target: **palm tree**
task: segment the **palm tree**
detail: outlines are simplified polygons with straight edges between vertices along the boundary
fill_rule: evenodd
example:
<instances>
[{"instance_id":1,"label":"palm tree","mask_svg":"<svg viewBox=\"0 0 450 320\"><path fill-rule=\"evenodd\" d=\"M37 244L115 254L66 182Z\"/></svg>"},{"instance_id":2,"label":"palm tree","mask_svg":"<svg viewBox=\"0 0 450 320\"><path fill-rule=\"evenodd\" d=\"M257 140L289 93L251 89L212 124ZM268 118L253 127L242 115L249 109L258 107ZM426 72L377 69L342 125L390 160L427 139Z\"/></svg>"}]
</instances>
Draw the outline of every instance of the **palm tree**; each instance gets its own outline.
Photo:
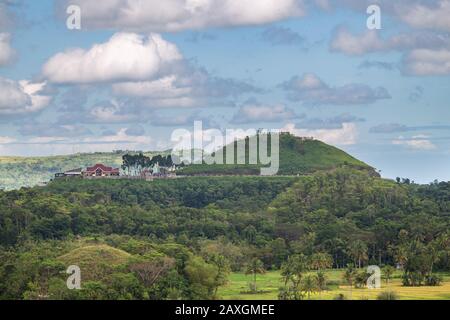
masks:
<instances>
[{"instance_id":1,"label":"palm tree","mask_svg":"<svg viewBox=\"0 0 450 320\"><path fill-rule=\"evenodd\" d=\"M389 287L390 280L391 280L393 275L395 271L395 268L389 265L388 265L384 267L382 271L384 275L385 281L386 279L386 283Z\"/></svg>"},{"instance_id":2,"label":"palm tree","mask_svg":"<svg viewBox=\"0 0 450 320\"><path fill-rule=\"evenodd\" d=\"M316 292L318 288L316 280L312 275L306 275L308 276L304 277L302 285L302 291L306 292L308 296L308 300L310 299L311 293L312 293Z\"/></svg>"},{"instance_id":3,"label":"palm tree","mask_svg":"<svg viewBox=\"0 0 450 320\"><path fill-rule=\"evenodd\" d=\"M368 258L367 252L368 250L366 243L360 240L356 240L349 245L348 250L349 255L351 256L354 261L358 266L358 268L361 268L362 264L362 262L367 260Z\"/></svg>"},{"instance_id":4,"label":"palm tree","mask_svg":"<svg viewBox=\"0 0 450 320\"><path fill-rule=\"evenodd\" d=\"M327 289L327 278L324 272L320 271L316 274L315 278L317 286L317 290L318 288L320 298L322 298L322 291Z\"/></svg>"},{"instance_id":5,"label":"palm tree","mask_svg":"<svg viewBox=\"0 0 450 320\"><path fill-rule=\"evenodd\" d=\"M333 263L333 259L332 258L329 254L325 253L316 253L311 256L310 263L310 265L312 269L320 271L331 267Z\"/></svg>"},{"instance_id":6,"label":"palm tree","mask_svg":"<svg viewBox=\"0 0 450 320\"><path fill-rule=\"evenodd\" d=\"M356 275L356 271L353 265L348 263L347 268L343 276L345 281L349 286L350 290L350 299L352 299L352 289L354 281Z\"/></svg>"},{"instance_id":7,"label":"palm tree","mask_svg":"<svg viewBox=\"0 0 450 320\"><path fill-rule=\"evenodd\" d=\"M264 266L261 260L257 259L258 258L253 258L249 264L248 263L247 268L245 274L247 275L252 274L253 276L252 292L255 293L256 291L256 278L257 274L264 274L265 272Z\"/></svg>"}]
</instances>

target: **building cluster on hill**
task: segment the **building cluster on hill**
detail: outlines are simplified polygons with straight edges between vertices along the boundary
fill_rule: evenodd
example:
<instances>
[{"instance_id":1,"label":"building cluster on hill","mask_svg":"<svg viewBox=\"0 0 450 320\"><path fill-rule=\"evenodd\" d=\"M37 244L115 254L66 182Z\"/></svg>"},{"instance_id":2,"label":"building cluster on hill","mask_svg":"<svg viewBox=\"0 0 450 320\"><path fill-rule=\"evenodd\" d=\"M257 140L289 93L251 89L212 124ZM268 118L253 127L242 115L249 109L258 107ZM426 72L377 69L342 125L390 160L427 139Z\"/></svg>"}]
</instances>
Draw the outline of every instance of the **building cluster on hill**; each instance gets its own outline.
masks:
<instances>
[{"instance_id":1,"label":"building cluster on hill","mask_svg":"<svg viewBox=\"0 0 450 320\"><path fill-rule=\"evenodd\" d=\"M81 168L70 170L63 172L55 174L55 178L87 178L85 179L94 178L135 178L142 179L165 178L170 178L175 176L176 167L164 167L159 165L159 163L156 163L150 168L141 171L136 175L122 174L119 168L115 168L111 167L101 164L95 164L94 166L85 168L86 169Z\"/></svg>"}]
</instances>

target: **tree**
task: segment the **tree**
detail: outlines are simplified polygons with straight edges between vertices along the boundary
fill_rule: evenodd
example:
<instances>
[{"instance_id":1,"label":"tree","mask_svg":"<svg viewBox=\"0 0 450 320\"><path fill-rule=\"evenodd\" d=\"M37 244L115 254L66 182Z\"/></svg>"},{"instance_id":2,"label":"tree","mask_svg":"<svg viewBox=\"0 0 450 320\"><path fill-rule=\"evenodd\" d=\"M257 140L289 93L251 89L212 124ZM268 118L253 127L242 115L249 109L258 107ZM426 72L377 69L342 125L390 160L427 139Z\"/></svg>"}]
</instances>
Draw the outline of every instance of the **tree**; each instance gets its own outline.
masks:
<instances>
[{"instance_id":1,"label":"tree","mask_svg":"<svg viewBox=\"0 0 450 320\"><path fill-rule=\"evenodd\" d=\"M310 259L310 263L311 269L317 270L319 271L332 267L333 261L332 256L327 253L316 253L312 255Z\"/></svg>"},{"instance_id":2,"label":"tree","mask_svg":"<svg viewBox=\"0 0 450 320\"><path fill-rule=\"evenodd\" d=\"M280 293L279 298L286 300L302 300L304 295L301 284L303 279L303 274L309 270L309 262L307 257L302 254L298 254L289 257L287 261L282 265L281 272L282 277L284 281L284 287L280 289Z\"/></svg>"},{"instance_id":3,"label":"tree","mask_svg":"<svg viewBox=\"0 0 450 320\"><path fill-rule=\"evenodd\" d=\"M387 285L389 286L390 282L395 271L395 268L389 265L386 265L382 270L382 272L383 274Z\"/></svg>"},{"instance_id":4,"label":"tree","mask_svg":"<svg viewBox=\"0 0 450 320\"><path fill-rule=\"evenodd\" d=\"M175 261L173 258L165 257L164 258L158 259L152 261L148 261L138 262L131 265L129 269L137 275L139 280L148 288L152 286L169 270L175 266Z\"/></svg>"},{"instance_id":5,"label":"tree","mask_svg":"<svg viewBox=\"0 0 450 320\"><path fill-rule=\"evenodd\" d=\"M320 299L322 295L322 291L323 291L327 289L327 278L324 272L320 271L319 270L315 276L315 278L320 297Z\"/></svg>"},{"instance_id":6,"label":"tree","mask_svg":"<svg viewBox=\"0 0 450 320\"><path fill-rule=\"evenodd\" d=\"M362 262L366 261L368 258L367 252L368 250L366 243L360 240L356 240L356 241L351 242L349 246L348 247L348 252L350 256L358 267L359 268L361 268L362 264Z\"/></svg>"},{"instance_id":7,"label":"tree","mask_svg":"<svg viewBox=\"0 0 450 320\"><path fill-rule=\"evenodd\" d=\"M349 287L350 291L350 300L352 297L352 289L356 275L357 272L352 264L348 264L344 274L343 277L346 283Z\"/></svg>"},{"instance_id":8,"label":"tree","mask_svg":"<svg viewBox=\"0 0 450 320\"><path fill-rule=\"evenodd\" d=\"M256 258L253 258L248 265L247 265L245 274L248 275L250 274L253 275L252 292L255 293L257 292L256 282L257 280L257 274L263 274L266 272L263 264L262 261Z\"/></svg>"},{"instance_id":9,"label":"tree","mask_svg":"<svg viewBox=\"0 0 450 320\"><path fill-rule=\"evenodd\" d=\"M311 295L313 293L314 293L319 290L318 289L317 283L315 277L311 275L306 275L308 276L305 276L302 282L302 291L306 292L309 300Z\"/></svg>"}]
</instances>

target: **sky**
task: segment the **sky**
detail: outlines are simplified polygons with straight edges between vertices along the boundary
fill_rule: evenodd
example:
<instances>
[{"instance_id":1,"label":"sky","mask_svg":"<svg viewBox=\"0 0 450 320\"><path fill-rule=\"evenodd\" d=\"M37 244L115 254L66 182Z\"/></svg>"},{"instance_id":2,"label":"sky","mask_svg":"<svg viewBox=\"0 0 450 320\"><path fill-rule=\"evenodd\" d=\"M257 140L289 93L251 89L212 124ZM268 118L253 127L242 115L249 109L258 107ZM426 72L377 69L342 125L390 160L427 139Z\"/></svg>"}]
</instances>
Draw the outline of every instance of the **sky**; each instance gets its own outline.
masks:
<instances>
[{"instance_id":1,"label":"sky","mask_svg":"<svg viewBox=\"0 0 450 320\"><path fill-rule=\"evenodd\" d=\"M116 150L163 150L172 147L171 133L180 128L193 129L194 121L203 121L203 129L259 128L284 130L299 136L313 137L340 148L380 170L384 178L406 177L420 183L450 180L450 0L182 0L104 0L100 1L78 0L0 0L0 156L40 156ZM367 21L374 17L366 9L375 3L380 9L380 29L369 28ZM80 29L67 28L74 21L70 5L80 9Z\"/></svg>"}]
</instances>

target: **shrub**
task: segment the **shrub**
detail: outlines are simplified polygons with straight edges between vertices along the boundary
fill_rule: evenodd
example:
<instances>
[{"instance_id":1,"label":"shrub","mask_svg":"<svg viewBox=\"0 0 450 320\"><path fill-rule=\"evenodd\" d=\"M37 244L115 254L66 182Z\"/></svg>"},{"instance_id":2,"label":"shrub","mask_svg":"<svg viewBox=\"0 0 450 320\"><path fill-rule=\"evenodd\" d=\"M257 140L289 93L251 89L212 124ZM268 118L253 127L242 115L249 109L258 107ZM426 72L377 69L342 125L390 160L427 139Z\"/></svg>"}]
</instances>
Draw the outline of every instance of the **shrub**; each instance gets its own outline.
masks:
<instances>
[{"instance_id":1,"label":"shrub","mask_svg":"<svg viewBox=\"0 0 450 320\"><path fill-rule=\"evenodd\" d=\"M386 292L382 292L377 296L377 300L398 300L398 296L395 292L391 291L384 291Z\"/></svg>"},{"instance_id":2,"label":"shrub","mask_svg":"<svg viewBox=\"0 0 450 320\"><path fill-rule=\"evenodd\" d=\"M347 297L343 294L342 293L337 295L332 299L335 300L347 300Z\"/></svg>"},{"instance_id":3,"label":"shrub","mask_svg":"<svg viewBox=\"0 0 450 320\"><path fill-rule=\"evenodd\" d=\"M427 277L425 282L427 286L440 286L443 280L442 276L436 275L431 275Z\"/></svg>"}]
</instances>

